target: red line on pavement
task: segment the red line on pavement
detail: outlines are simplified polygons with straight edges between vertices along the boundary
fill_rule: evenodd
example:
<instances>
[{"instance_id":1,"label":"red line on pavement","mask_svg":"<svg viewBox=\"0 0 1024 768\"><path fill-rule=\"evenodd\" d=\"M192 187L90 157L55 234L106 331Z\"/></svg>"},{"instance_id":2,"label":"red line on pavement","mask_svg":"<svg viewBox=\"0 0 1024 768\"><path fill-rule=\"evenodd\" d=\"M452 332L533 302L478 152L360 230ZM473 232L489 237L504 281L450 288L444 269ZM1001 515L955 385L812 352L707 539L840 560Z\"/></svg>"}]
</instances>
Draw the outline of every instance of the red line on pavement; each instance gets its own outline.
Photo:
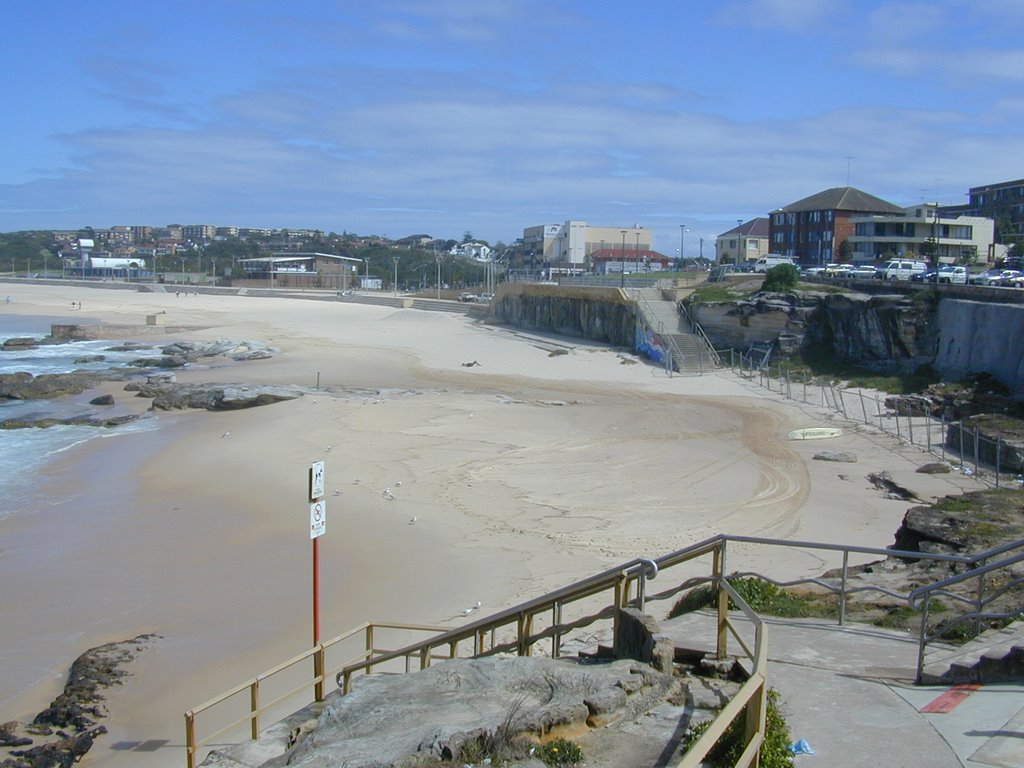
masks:
<instances>
[{"instance_id":1,"label":"red line on pavement","mask_svg":"<svg viewBox=\"0 0 1024 768\"><path fill-rule=\"evenodd\" d=\"M949 713L967 698L969 697L972 692L981 689L981 684L963 684L957 685L945 692L919 710L922 713L937 713L942 714Z\"/></svg>"}]
</instances>

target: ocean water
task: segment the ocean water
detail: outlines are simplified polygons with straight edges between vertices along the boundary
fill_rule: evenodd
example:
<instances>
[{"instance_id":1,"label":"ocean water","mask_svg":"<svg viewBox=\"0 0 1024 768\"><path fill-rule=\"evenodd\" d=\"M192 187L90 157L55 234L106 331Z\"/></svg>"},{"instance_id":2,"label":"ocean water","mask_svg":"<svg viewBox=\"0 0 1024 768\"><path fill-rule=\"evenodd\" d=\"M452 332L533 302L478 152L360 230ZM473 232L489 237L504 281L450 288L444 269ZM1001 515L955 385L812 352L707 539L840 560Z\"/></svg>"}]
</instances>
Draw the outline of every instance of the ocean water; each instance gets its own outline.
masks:
<instances>
[{"instance_id":1,"label":"ocean water","mask_svg":"<svg viewBox=\"0 0 1024 768\"><path fill-rule=\"evenodd\" d=\"M39 470L68 450L91 440L115 439L121 435L156 429L159 421L155 418L145 418L114 428L60 425L44 429L39 428L0 430L0 517L32 509L38 492L36 476ZM83 341L14 352L0 352L0 373L27 372L34 374L67 372L75 370L98 370L121 365L144 354L139 352L110 352L105 349L120 344L115 341ZM0 400L0 420L38 413L65 415L96 412L96 408L87 404L87 397L69 398L61 402ZM0 314L0 345L8 338L19 337L41 338L47 335L52 322L74 322L77 318L18 317ZM105 355L104 361L75 362L83 357Z\"/></svg>"}]
</instances>

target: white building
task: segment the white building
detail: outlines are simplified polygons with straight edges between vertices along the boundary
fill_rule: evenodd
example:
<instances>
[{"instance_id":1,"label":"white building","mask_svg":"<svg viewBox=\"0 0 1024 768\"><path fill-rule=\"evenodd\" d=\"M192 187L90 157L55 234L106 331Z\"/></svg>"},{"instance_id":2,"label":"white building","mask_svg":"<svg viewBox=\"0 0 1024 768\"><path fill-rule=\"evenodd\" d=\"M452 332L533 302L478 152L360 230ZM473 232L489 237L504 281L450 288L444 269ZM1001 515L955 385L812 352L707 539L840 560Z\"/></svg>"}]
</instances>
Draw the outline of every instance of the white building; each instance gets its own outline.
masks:
<instances>
[{"instance_id":1,"label":"white building","mask_svg":"<svg viewBox=\"0 0 1024 768\"><path fill-rule=\"evenodd\" d=\"M989 259L994 240L995 228L993 219L976 216L943 216L937 203L924 203L905 208L903 215L872 215L851 217L850 222L854 228L854 235L848 238L853 251L852 256L855 262L868 262L891 256L903 258L919 257L930 250L932 241L936 244L939 262L960 263Z\"/></svg>"},{"instance_id":2,"label":"white building","mask_svg":"<svg viewBox=\"0 0 1024 768\"><path fill-rule=\"evenodd\" d=\"M592 255L598 252L618 251L623 262L637 260L628 258L630 252L643 253L652 251L652 231L635 225L627 228L589 226L585 221L572 220L559 224L541 225L523 229L523 246L528 263L544 266L550 274L581 274L592 270Z\"/></svg>"}]
</instances>

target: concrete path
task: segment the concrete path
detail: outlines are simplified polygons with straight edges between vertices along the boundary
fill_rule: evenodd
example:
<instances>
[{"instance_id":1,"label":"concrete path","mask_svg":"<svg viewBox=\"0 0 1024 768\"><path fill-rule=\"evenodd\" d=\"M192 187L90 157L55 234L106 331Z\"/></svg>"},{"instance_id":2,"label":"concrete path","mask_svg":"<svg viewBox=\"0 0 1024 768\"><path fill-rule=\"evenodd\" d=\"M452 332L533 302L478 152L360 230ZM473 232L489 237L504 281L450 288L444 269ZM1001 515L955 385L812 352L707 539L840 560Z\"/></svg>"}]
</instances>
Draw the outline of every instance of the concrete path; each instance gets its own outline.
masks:
<instances>
[{"instance_id":1,"label":"concrete path","mask_svg":"<svg viewBox=\"0 0 1024 768\"><path fill-rule=\"evenodd\" d=\"M1016 684L989 684L948 694L953 686L913 686L918 644L905 634L856 623L842 627L819 620L768 620L769 684L779 691L793 739L805 739L815 751L815 755L796 755L795 766L856 768L888 766L940 768L966 766L1006 768L1024 768L1024 679ZM714 640L714 616L703 612L662 622L662 631L684 647L710 648L700 640ZM934 709L950 711L929 713L920 711L945 695Z\"/></svg>"}]
</instances>

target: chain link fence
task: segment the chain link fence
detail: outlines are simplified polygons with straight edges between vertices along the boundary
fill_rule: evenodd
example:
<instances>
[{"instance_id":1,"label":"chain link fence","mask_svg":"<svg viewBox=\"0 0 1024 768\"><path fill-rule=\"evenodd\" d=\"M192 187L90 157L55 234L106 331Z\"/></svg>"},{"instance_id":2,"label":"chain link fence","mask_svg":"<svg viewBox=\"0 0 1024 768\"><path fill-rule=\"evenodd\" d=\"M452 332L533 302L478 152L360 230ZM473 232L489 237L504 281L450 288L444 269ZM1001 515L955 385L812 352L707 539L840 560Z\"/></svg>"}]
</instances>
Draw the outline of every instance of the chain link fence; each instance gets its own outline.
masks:
<instances>
[{"instance_id":1,"label":"chain link fence","mask_svg":"<svg viewBox=\"0 0 1024 768\"><path fill-rule=\"evenodd\" d=\"M728 354L719 352L722 361L728 360L734 373L788 399L828 409L849 420L873 426L903 442L922 449L952 464L956 470L975 477L994 487L1020 488L1024 478L1024 455L1019 444L1007 440L1000 434L983 433L960 420L947 418L944 412L936 418L929 411L925 400L902 396L885 396L857 389L849 390L813 377L805 372L795 374L779 365L773 366L764 359L765 355L753 355L730 349Z\"/></svg>"}]
</instances>

